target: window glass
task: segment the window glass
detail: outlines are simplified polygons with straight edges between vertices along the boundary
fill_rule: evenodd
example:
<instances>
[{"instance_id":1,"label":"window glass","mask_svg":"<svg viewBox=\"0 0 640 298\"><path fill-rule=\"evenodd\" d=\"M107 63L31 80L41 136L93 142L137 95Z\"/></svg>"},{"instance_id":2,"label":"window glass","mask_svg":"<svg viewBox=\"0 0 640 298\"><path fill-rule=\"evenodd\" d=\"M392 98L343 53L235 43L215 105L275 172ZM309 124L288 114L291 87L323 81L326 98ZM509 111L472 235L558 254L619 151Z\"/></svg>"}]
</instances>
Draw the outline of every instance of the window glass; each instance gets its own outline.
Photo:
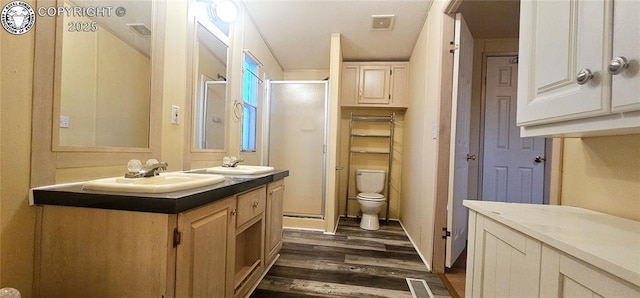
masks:
<instances>
[{"instance_id":1,"label":"window glass","mask_svg":"<svg viewBox=\"0 0 640 298\"><path fill-rule=\"evenodd\" d=\"M242 131L242 151L256 151L256 138L257 116L257 112L258 100L260 93L259 64L249 55L245 54L243 72L243 108Z\"/></svg>"}]
</instances>

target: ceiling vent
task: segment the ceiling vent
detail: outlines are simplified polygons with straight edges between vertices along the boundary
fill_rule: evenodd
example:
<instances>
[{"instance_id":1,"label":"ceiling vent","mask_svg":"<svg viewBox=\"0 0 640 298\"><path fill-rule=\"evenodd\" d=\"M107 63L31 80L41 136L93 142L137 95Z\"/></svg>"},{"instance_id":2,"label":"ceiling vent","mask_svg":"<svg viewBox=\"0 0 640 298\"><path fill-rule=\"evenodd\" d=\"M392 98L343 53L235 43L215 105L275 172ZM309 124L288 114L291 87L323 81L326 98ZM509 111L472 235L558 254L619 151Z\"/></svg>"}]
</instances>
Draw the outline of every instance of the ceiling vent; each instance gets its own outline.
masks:
<instances>
[{"instance_id":1,"label":"ceiling vent","mask_svg":"<svg viewBox=\"0 0 640 298\"><path fill-rule=\"evenodd\" d=\"M391 30L393 27L394 23L395 15L372 15L371 18L371 29L374 30Z\"/></svg>"},{"instance_id":2,"label":"ceiling vent","mask_svg":"<svg viewBox=\"0 0 640 298\"><path fill-rule=\"evenodd\" d=\"M131 24L127 24L131 29L139 35L143 37L150 37L151 35L151 31L145 24L141 23L135 23Z\"/></svg>"}]
</instances>

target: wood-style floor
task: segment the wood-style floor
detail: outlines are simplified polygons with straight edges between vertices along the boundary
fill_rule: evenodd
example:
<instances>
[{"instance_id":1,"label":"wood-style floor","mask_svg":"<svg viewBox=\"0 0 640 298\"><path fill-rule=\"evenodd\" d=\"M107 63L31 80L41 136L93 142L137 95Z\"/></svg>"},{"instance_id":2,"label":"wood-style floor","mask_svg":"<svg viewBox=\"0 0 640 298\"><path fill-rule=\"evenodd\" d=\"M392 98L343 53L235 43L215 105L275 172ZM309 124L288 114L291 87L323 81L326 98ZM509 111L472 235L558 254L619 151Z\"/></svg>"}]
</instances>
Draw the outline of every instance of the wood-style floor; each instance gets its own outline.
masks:
<instances>
[{"instance_id":1,"label":"wood-style floor","mask_svg":"<svg viewBox=\"0 0 640 298\"><path fill-rule=\"evenodd\" d=\"M459 257L455 262L452 268L445 268L444 279L445 285L454 298L461 297L465 297L466 266L466 249Z\"/></svg>"},{"instance_id":2,"label":"wood-style floor","mask_svg":"<svg viewBox=\"0 0 640 298\"><path fill-rule=\"evenodd\" d=\"M429 272L410 242L399 223L392 221L388 224L381 222L380 230L370 231L359 229L359 223L354 219L341 218L336 235L326 235L320 232L295 230L285 230L281 255L250 297L412 297L405 278L425 279L435 297L451 297L438 276Z\"/></svg>"}]
</instances>

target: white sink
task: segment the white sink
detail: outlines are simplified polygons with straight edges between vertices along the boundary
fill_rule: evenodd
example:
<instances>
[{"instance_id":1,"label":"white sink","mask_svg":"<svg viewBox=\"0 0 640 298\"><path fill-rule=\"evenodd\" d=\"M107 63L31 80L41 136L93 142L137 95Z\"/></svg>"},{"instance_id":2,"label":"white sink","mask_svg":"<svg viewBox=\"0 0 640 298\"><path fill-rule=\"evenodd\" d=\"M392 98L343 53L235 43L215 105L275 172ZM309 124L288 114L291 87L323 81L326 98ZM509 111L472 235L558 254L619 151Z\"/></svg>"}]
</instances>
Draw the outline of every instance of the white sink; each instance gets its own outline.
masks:
<instances>
[{"instance_id":1,"label":"white sink","mask_svg":"<svg viewBox=\"0 0 640 298\"><path fill-rule=\"evenodd\" d=\"M141 178L131 178L117 177L92 180L84 183L83 189L94 190L120 192L149 193L163 193L191 189L219 183L224 181L225 177L221 175L196 174L176 172L174 173L162 173L158 176Z\"/></svg>"},{"instance_id":2,"label":"white sink","mask_svg":"<svg viewBox=\"0 0 640 298\"><path fill-rule=\"evenodd\" d=\"M267 166L241 165L237 165L236 167L225 167L219 166L205 169L207 172L224 175L253 175L269 173L274 171L274 167Z\"/></svg>"}]
</instances>

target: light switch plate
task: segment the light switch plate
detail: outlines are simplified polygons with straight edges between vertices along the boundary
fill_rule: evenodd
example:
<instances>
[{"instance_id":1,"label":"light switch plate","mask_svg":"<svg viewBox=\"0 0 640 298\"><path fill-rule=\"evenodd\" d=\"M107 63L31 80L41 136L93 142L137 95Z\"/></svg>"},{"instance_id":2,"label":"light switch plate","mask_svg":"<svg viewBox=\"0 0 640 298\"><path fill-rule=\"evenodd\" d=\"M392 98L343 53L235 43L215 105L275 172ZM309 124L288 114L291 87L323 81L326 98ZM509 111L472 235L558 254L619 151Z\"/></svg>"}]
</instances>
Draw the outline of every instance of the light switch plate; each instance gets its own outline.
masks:
<instances>
[{"instance_id":1,"label":"light switch plate","mask_svg":"<svg viewBox=\"0 0 640 298\"><path fill-rule=\"evenodd\" d=\"M437 139L438 137L438 124L433 124L432 129L432 139Z\"/></svg>"},{"instance_id":2,"label":"light switch plate","mask_svg":"<svg viewBox=\"0 0 640 298\"><path fill-rule=\"evenodd\" d=\"M171 108L171 124L179 124L179 113L180 108L178 106L172 105Z\"/></svg>"},{"instance_id":3,"label":"light switch plate","mask_svg":"<svg viewBox=\"0 0 640 298\"><path fill-rule=\"evenodd\" d=\"M61 115L59 119L59 127L62 128L69 128L70 126L70 117L68 116L63 116Z\"/></svg>"}]
</instances>

